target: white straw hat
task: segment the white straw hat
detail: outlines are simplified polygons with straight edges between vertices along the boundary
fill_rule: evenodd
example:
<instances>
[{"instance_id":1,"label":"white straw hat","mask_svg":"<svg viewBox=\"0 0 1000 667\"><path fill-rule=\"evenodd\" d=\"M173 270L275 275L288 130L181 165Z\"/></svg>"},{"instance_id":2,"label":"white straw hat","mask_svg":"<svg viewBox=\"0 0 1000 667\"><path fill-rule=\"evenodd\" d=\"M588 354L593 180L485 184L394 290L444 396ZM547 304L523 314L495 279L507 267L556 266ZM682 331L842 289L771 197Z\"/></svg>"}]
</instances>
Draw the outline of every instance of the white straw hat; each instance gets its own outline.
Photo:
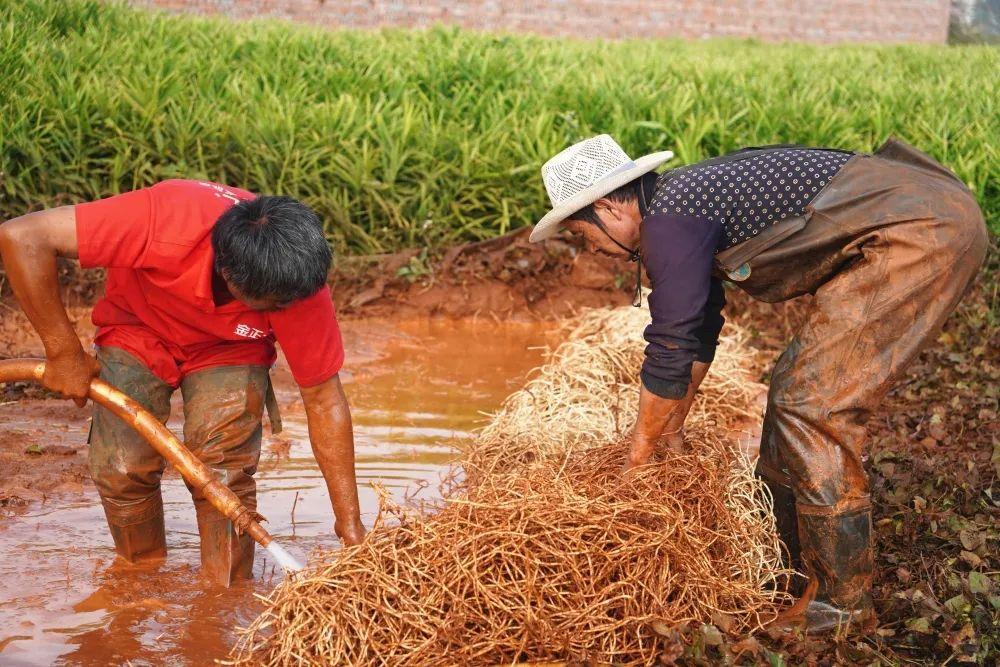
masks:
<instances>
[{"instance_id":1,"label":"white straw hat","mask_svg":"<svg viewBox=\"0 0 1000 667\"><path fill-rule=\"evenodd\" d=\"M540 242L558 233L560 224L569 216L625 184L653 170L674 157L671 151L656 152L633 161L609 135L604 134L577 143L564 150L544 164L541 170L543 180L553 208L536 224L529 238L530 242Z\"/></svg>"}]
</instances>

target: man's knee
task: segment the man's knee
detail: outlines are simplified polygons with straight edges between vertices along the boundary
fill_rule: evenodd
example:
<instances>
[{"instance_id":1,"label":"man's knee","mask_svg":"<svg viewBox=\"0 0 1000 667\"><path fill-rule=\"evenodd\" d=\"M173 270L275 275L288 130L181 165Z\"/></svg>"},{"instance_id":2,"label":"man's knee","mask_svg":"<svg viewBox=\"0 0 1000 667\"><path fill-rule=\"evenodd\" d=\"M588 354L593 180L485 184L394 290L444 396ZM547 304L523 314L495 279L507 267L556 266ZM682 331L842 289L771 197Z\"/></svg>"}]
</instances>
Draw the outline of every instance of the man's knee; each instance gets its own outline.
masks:
<instances>
[{"instance_id":1,"label":"man's knee","mask_svg":"<svg viewBox=\"0 0 1000 667\"><path fill-rule=\"evenodd\" d=\"M102 497L126 502L144 499L158 492L165 463L164 459L137 433L112 413L101 407L95 407L91 434L88 464L91 476Z\"/></svg>"},{"instance_id":2,"label":"man's knee","mask_svg":"<svg viewBox=\"0 0 1000 667\"><path fill-rule=\"evenodd\" d=\"M106 408L94 405L88 463L91 476L102 497L124 503L135 502L157 495L165 461L135 430ZM169 399L172 389L148 370L137 358L118 348L101 348L98 353L102 378L137 402L161 422L167 419L170 409Z\"/></svg>"},{"instance_id":3,"label":"man's knee","mask_svg":"<svg viewBox=\"0 0 1000 667\"><path fill-rule=\"evenodd\" d=\"M944 253L948 258L957 264L956 268L969 270L974 275L985 258L989 243L989 234L981 210L972 196L964 191L956 195L949 208L950 214L941 220L940 246L937 250Z\"/></svg>"},{"instance_id":4,"label":"man's knee","mask_svg":"<svg viewBox=\"0 0 1000 667\"><path fill-rule=\"evenodd\" d=\"M253 366L237 366L212 368L189 375L182 382L185 418L184 434L187 446L209 466L228 469L241 469L248 474L254 473L259 455L264 407L268 378L266 369Z\"/></svg>"}]
</instances>

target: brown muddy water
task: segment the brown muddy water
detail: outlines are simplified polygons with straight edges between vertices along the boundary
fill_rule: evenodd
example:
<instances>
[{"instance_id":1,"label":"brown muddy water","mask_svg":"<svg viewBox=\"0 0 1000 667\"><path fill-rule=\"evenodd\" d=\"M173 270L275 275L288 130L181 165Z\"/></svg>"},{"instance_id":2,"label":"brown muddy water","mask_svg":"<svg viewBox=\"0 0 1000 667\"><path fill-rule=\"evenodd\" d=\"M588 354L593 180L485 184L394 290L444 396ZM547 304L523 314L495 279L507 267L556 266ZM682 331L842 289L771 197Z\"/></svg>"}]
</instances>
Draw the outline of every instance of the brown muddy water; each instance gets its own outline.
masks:
<instances>
[{"instance_id":1,"label":"brown muddy water","mask_svg":"<svg viewBox=\"0 0 1000 667\"><path fill-rule=\"evenodd\" d=\"M178 476L170 470L163 481L169 556L161 565L133 567L116 562L96 490L88 483L82 493L57 495L0 520L0 665L64 664L69 665L204 665L225 657L235 638L234 628L246 625L261 608L253 594L264 594L282 579L281 570L258 548L253 580L230 590L207 587L198 580L198 535L189 494ZM538 325L423 320L403 323L349 322L343 326L348 356L343 376L355 423L358 482L364 523L372 525L377 503L369 482L380 481L400 500L417 492L417 498L434 498L440 478L453 458L455 449L509 393L521 386L527 372L542 361L541 347L555 342L553 333ZM280 364L275 376L286 429L280 436L265 435L258 480L259 510L268 518L267 529L301 561L316 547L336 547L329 498L309 446L304 415L294 386ZM56 424L28 423L9 405L0 412L0 438L7 427L23 431L60 427ZM179 401L168 426L180 433Z\"/></svg>"}]
</instances>

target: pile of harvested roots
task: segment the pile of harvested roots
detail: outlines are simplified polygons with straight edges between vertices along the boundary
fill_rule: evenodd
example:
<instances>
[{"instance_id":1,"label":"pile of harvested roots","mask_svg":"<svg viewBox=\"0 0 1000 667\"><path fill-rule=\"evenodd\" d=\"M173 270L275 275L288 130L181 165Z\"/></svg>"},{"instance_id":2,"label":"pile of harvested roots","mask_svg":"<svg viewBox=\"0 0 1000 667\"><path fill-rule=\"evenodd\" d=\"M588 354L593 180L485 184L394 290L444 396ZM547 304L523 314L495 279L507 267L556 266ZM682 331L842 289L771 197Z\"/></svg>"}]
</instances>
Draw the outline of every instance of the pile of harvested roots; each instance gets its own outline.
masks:
<instances>
[{"instance_id":1,"label":"pile of harvested roots","mask_svg":"<svg viewBox=\"0 0 1000 667\"><path fill-rule=\"evenodd\" d=\"M512 396L462 461L468 475L435 508L403 508L383 495L378 522L363 545L318 555L308 570L283 583L268 598L266 611L243 633L233 656L238 663L291 664L489 665L552 659L645 664L656 658L662 630L692 621L721 623L735 633L752 631L773 618L786 597L775 584L785 576L764 487L752 476L749 460L717 434L719 426L751 411L751 391L743 388L738 355L731 339L718 353L716 379L704 388L709 400L693 411L688 426L688 453L660 452L656 462L624 476L619 472L628 445L622 433L635 410L636 376L642 353L641 331L649 312L628 309L587 313L525 389Z\"/></svg>"},{"instance_id":2,"label":"pile of harvested roots","mask_svg":"<svg viewBox=\"0 0 1000 667\"><path fill-rule=\"evenodd\" d=\"M565 341L549 356L549 360L523 388L509 396L465 456L465 463L489 474L542 459L563 457L569 453L608 442L624 435L633 425L638 407L639 374L646 344L641 335L650 318L648 309L626 307L609 310L597 309L587 311L567 325ZM703 382L686 425L723 434L759 417L753 403L762 386L751 381L746 374L752 358L743 345L745 333L732 325L722 338L710 373Z\"/></svg>"}]
</instances>

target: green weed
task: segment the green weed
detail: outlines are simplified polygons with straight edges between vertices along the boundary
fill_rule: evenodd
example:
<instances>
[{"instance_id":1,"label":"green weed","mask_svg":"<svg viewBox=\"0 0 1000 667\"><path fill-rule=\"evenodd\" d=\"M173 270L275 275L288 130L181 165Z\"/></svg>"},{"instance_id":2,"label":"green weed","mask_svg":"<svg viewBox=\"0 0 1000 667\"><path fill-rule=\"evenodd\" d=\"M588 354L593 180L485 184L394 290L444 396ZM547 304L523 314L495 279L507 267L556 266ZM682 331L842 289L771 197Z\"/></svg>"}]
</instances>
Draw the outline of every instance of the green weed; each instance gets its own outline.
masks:
<instances>
[{"instance_id":1,"label":"green weed","mask_svg":"<svg viewBox=\"0 0 1000 667\"><path fill-rule=\"evenodd\" d=\"M149 13L90 0L0 0L0 217L11 217L32 209L101 197L177 176L211 179L265 193L285 193L304 199L322 214L331 241L340 252L369 253L487 238L535 222L548 208L538 169L545 160L571 142L603 131L613 134L632 155L672 148L679 164L744 146L788 142L871 151L892 133L925 150L956 171L978 196L994 231L1000 231L1000 90L1000 51L990 47L773 45L746 41L683 42L662 40L606 42L479 34L442 28L425 31L329 31L274 21L238 22Z\"/></svg>"}]
</instances>

